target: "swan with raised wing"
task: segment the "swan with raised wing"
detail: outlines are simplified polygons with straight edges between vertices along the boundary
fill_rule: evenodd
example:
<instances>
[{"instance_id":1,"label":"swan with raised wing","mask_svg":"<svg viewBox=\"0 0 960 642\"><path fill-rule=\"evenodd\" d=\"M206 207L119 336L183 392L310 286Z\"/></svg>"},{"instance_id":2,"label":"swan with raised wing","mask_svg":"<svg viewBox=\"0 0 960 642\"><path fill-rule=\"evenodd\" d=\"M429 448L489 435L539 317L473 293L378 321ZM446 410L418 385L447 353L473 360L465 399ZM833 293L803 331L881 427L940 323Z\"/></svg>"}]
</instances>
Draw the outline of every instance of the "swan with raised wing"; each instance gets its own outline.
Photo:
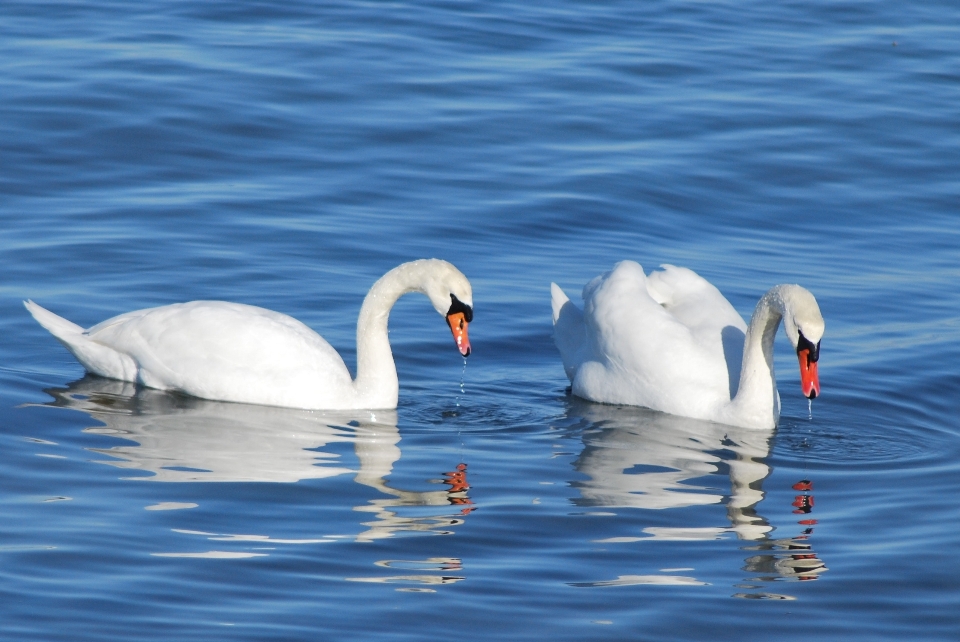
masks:
<instances>
[{"instance_id":1,"label":"swan with raised wing","mask_svg":"<svg viewBox=\"0 0 960 642\"><path fill-rule=\"evenodd\" d=\"M554 335L574 395L595 402L641 406L673 414L750 428L773 428L780 416L780 401L773 369L774 338L781 323L799 358L802 393L811 400L820 394L817 363L824 322L814 295L798 285L776 285L761 297L748 326L716 287L689 269L667 265L647 276L637 262L622 261L609 272L590 281L583 289L584 309L579 309L556 284L552 284Z\"/></svg>"},{"instance_id":2,"label":"swan with raised wing","mask_svg":"<svg viewBox=\"0 0 960 642\"><path fill-rule=\"evenodd\" d=\"M357 377L353 379L342 358L330 344L306 325L287 315L257 307L221 301L196 301L140 310L116 316L86 330L28 300L24 304L37 321L52 334L93 374L207 399L309 409L391 409L397 406L399 386L396 368L388 337L388 315L395 302L408 291L425 293L437 311L446 318L461 354L466 358L471 352L467 329L474 313L470 281L450 263L436 259L424 259L402 264L385 274L372 286L361 307L357 327Z\"/></svg>"}]
</instances>

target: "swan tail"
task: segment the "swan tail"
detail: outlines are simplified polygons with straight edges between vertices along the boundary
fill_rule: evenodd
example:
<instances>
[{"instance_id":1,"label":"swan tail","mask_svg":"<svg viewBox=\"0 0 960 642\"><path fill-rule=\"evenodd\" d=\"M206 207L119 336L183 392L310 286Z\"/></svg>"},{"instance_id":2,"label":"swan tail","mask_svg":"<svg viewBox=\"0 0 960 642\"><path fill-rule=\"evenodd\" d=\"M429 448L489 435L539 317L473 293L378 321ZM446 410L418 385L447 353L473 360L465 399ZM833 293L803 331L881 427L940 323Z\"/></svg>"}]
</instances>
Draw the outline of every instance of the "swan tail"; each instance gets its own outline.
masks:
<instances>
[{"instance_id":1,"label":"swan tail","mask_svg":"<svg viewBox=\"0 0 960 642\"><path fill-rule=\"evenodd\" d=\"M80 363L89 372L105 377L133 381L136 375L136 365L130 357L92 339L82 327L49 311L29 299L23 304L38 323L55 337Z\"/></svg>"},{"instance_id":2,"label":"swan tail","mask_svg":"<svg viewBox=\"0 0 960 642\"><path fill-rule=\"evenodd\" d=\"M564 305L570 301L569 297L564 292L556 283L551 283L552 311L553 309L553 323L556 324L560 316L561 311Z\"/></svg>"},{"instance_id":3,"label":"swan tail","mask_svg":"<svg viewBox=\"0 0 960 642\"><path fill-rule=\"evenodd\" d=\"M68 343L75 337L82 334L85 329L45 309L31 300L26 300L24 305L38 323L47 330L55 337L62 342Z\"/></svg>"},{"instance_id":4,"label":"swan tail","mask_svg":"<svg viewBox=\"0 0 960 642\"><path fill-rule=\"evenodd\" d=\"M583 313L555 283L551 283L551 288L554 331L554 340L560 353L565 372L572 383L581 361L580 357L586 338Z\"/></svg>"}]
</instances>

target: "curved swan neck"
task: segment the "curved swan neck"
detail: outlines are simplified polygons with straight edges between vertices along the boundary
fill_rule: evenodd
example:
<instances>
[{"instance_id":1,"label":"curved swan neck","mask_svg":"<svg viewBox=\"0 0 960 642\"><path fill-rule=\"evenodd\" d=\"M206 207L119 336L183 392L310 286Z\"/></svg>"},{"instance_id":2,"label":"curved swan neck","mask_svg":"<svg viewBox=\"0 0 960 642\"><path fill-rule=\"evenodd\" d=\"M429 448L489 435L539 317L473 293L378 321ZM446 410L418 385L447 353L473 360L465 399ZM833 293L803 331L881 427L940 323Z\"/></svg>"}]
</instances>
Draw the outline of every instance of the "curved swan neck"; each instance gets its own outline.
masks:
<instances>
[{"instance_id":1,"label":"curved swan neck","mask_svg":"<svg viewBox=\"0 0 960 642\"><path fill-rule=\"evenodd\" d=\"M779 416L779 404L773 362L774 340L785 311L784 300L779 286L775 286L764 295L758 303L753 314L744 339L744 350L738 392L732 403L744 410L757 415L757 423L770 423L768 418L772 417L771 428L775 424Z\"/></svg>"},{"instance_id":2,"label":"curved swan neck","mask_svg":"<svg viewBox=\"0 0 960 642\"><path fill-rule=\"evenodd\" d=\"M398 400L399 385L396 368L388 336L388 321L390 311L398 299L406 293L423 290L423 284L431 267L427 261L414 261L397 267L388 272L373 285L364 300L359 314L357 326L357 371L354 383L361 407L378 408L395 408Z\"/></svg>"}]
</instances>

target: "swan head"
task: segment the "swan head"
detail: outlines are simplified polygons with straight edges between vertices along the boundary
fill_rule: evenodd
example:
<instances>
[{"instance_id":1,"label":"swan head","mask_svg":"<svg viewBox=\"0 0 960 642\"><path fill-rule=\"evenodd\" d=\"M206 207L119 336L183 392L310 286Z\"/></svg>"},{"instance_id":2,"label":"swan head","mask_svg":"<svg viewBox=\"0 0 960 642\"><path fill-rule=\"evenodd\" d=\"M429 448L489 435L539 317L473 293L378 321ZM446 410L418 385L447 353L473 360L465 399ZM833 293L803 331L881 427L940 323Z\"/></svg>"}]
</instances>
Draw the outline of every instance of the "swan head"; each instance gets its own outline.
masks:
<instances>
[{"instance_id":1,"label":"swan head","mask_svg":"<svg viewBox=\"0 0 960 642\"><path fill-rule=\"evenodd\" d=\"M468 335L468 326L473 318L473 301L471 284L457 268L448 262L437 259L428 259L412 263L423 270L422 292L427 295L437 312L445 317L461 355L467 357L472 353Z\"/></svg>"},{"instance_id":2,"label":"swan head","mask_svg":"<svg viewBox=\"0 0 960 642\"><path fill-rule=\"evenodd\" d=\"M802 393L809 399L813 399L820 395L820 388L817 365L819 357L820 343L825 327L824 321L817 302L812 293L798 285L786 285L778 287L783 310L784 329L796 351L800 368Z\"/></svg>"}]
</instances>

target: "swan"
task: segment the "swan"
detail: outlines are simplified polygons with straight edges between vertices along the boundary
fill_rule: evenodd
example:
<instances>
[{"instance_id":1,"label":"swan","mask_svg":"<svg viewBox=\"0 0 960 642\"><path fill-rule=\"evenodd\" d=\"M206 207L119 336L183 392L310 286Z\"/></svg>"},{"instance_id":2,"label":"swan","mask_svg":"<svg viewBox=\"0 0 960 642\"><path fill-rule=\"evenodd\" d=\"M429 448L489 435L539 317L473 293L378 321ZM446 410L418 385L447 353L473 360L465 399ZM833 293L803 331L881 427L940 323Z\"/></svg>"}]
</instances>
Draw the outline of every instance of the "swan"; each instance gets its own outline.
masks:
<instances>
[{"instance_id":1,"label":"swan","mask_svg":"<svg viewBox=\"0 0 960 642\"><path fill-rule=\"evenodd\" d=\"M408 291L425 293L437 311L445 316L461 354L466 358L471 351L467 330L473 316L472 288L466 277L452 264L438 259L423 259L405 263L388 272L372 286L361 307L357 324L357 377L353 380L342 358L330 344L310 328L290 316L254 306L218 301L196 301L134 311L116 316L86 330L28 300L23 303L39 324L56 337L90 373L158 389L176 391L204 399L309 409L393 409L397 406L399 386L396 368L388 338L388 315L395 302Z\"/></svg>"},{"instance_id":2,"label":"swan","mask_svg":"<svg viewBox=\"0 0 960 642\"><path fill-rule=\"evenodd\" d=\"M814 295L798 285L776 285L761 297L748 326L716 287L689 269L665 264L647 276L635 261L622 261L607 273L593 279L583 288L584 309L579 309L555 283L551 283L554 336L573 395L595 402L647 407L667 413L742 427L767 429L775 427L780 417L780 400L773 368L774 337L781 322L799 358L802 393L811 400L820 394L817 361L825 325Z\"/></svg>"}]
</instances>

